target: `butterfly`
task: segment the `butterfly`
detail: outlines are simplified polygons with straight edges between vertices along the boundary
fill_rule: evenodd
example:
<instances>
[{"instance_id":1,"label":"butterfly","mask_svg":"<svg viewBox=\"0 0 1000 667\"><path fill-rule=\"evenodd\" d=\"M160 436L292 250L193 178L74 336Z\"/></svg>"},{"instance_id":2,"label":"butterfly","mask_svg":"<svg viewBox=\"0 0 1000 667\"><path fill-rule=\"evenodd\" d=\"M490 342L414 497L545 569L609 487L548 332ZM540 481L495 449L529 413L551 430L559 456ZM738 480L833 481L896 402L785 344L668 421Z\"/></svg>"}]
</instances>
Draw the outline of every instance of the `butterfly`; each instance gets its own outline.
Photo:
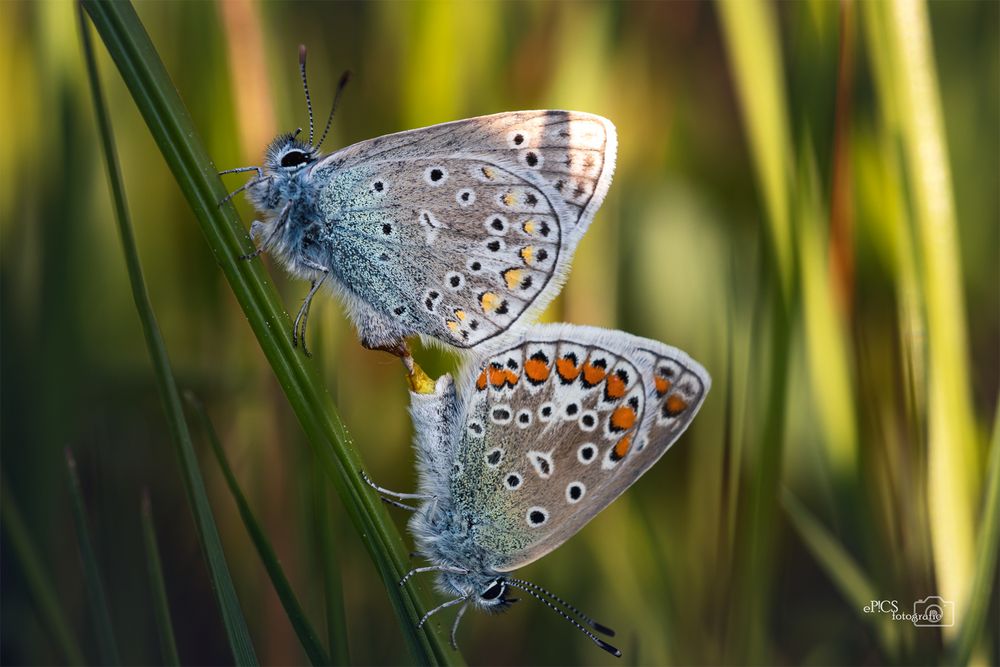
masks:
<instances>
[{"instance_id":1,"label":"butterfly","mask_svg":"<svg viewBox=\"0 0 1000 667\"><path fill-rule=\"evenodd\" d=\"M508 112L451 122L366 140L325 156L320 150L348 76L341 79L324 133L314 145L312 108L305 73L305 48L300 46L300 67L310 118L308 142L298 138L299 131L277 137L267 149L263 166L234 169L222 173L255 171L257 175L227 197L243 191L266 219L251 224L251 234L258 246L251 258L265 251L276 257L292 275L312 283L295 320L292 343L304 342L310 303L319 289L327 285L340 296L364 346L408 357L405 338L418 334L460 349L473 348L508 332L514 324L540 312L559 291L577 245L607 193L615 167L617 140L615 126L605 118L583 112L550 110Z\"/></svg>"},{"instance_id":2,"label":"butterfly","mask_svg":"<svg viewBox=\"0 0 1000 667\"><path fill-rule=\"evenodd\" d=\"M512 576L512 572L546 555L566 541L645 473L685 431L705 399L712 380L702 366L674 347L618 331L564 324L523 327L512 339L474 350L455 383L449 374L437 379L433 393L411 393L411 415L414 422L418 493L400 494L371 484L387 502L415 512L408 523L419 554L432 564L411 570L403 581L418 573L435 572L439 590L454 597L423 615L420 626L441 609L461 605L451 630L453 646L459 622L469 606L497 612L512 604L508 594L513 588L540 600L612 655L621 653L594 633L615 634L544 588Z\"/></svg>"}]
</instances>

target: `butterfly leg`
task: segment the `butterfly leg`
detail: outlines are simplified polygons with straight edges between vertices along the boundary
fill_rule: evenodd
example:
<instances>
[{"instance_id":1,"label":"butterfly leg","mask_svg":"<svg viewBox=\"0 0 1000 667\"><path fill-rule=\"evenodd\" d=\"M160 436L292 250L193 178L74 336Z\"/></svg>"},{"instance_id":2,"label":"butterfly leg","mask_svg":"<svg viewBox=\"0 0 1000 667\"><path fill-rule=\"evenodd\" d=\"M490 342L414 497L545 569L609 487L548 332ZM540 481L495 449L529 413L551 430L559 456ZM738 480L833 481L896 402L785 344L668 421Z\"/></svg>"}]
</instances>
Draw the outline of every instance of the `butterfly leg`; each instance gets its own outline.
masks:
<instances>
[{"instance_id":1,"label":"butterfly leg","mask_svg":"<svg viewBox=\"0 0 1000 667\"><path fill-rule=\"evenodd\" d=\"M266 242L257 245L257 239L261 237L265 232L265 224L259 220L255 220L251 223L250 232L250 236L256 245L254 251L240 256L239 259L246 261L254 259L264 252L267 244Z\"/></svg>"},{"instance_id":2,"label":"butterfly leg","mask_svg":"<svg viewBox=\"0 0 1000 667\"><path fill-rule=\"evenodd\" d=\"M457 613L451 629L450 638L450 642L452 649L458 651L457 640L457 632L459 624L468 607L468 602L461 607Z\"/></svg>"},{"instance_id":3,"label":"butterfly leg","mask_svg":"<svg viewBox=\"0 0 1000 667\"><path fill-rule=\"evenodd\" d=\"M385 503L394 507L408 511L412 512L416 512L418 508L403 503L386 496L380 496L380 499Z\"/></svg>"},{"instance_id":4,"label":"butterfly leg","mask_svg":"<svg viewBox=\"0 0 1000 667\"><path fill-rule=\"evenodd\" d=\"M364 470L360 471L360 472L364 480L367 484L381 495L388 496L400 499L416 499L427 500L432 499L436 496L422 494L405 493L395 492L382 487L374 483Z\"/></svg>"},{"instance_id":5,"label":"butterfly leg","mask_svg":"<svg viewBox=\"0 0 1000 667\"><path fill-rule=\"evenodd\" d=\"M329 273L329 269L313 262L309 260L302 260L307 267L323 273L323 276L318 280L312 280L311 288L298 312L293 325L293 334L292 341L294 347L301 341L303 351L308 358L312 356L307 347L305 338L308 316L312 300L316 293L325 281Z\"/></svg>"},{"instance_id":6,"label":"butterfly leg","mask_svg":"<svg viewBox=\"0 0 1000 667\"><path fill-rule=\"evenodd\" d=\"M399 585L402 586L415 574L430 572L446 572L456 574L468 574L470 570L443 565L434 565L415 568L411 570L400 580Z\"/></svg>"}]
</instances>

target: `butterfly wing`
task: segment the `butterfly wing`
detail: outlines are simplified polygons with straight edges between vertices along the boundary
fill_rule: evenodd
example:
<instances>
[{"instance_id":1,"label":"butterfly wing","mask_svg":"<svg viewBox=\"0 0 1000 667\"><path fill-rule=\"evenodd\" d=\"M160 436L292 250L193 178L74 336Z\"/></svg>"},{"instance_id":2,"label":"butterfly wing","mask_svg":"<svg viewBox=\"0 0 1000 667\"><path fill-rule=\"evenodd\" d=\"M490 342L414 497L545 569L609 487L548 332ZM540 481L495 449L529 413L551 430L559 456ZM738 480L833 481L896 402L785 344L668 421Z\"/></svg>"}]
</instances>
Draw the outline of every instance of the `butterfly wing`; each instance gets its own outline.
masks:
<instances>
[{"instance_id":1,"label":"butterfly wing","mask_svg":"<svg viewBox=\"0 0 1000 667\"><path fill-rule=\"evenodd\" d=\"M617 136L615 126L606 118L585 112L556 110L533 110L501 113L456 121L383 136L357 143L331 155L323 162L343 168L378 161L390 161L401 158L442 157L465 155L481 157L501 165L516 166L531 181L554 192L553 198L564 203L567 207L565 231L569 237L580 239L607 194L613 176L617 153Z\"/></svg>"},{"instance_id":2,"label":"butterfly wing","mask_svg":"<svg viewBox=\"0 0 1000 667\"><path fill-rule=\"evenodd\" d=\"M476 543L487 555L489 567L508 572L531 562L559 546L624 491L665 453L689 425L710 387L710 378L703 368L676 348L620 332L567 325L548 325L529 328L515 340L480 357L461 386L465 426L457 452L459 464L452 476L452 496L461 514L479 517L473 529Z\"/></svg>"},{"instance_id":3,"label":"butterfly wing","mask_svg":"<svg viewBox=\"0 0 1000 667\"><path fill-rule=\"evenodd\" d=\"M613 173L617 141L613 125L604 118L577 112L541 111L508 113L465 120L377 138L340 150L316 165L311 172L313 182L320 183L316 205L325 221L319 238L333 256L323 259L349 293L391 321L396 329L433 336L458 347L472 347L508 330L519 318L542 309L558 291L576 245L606 194Z\"/></svg>"}]
</instances>

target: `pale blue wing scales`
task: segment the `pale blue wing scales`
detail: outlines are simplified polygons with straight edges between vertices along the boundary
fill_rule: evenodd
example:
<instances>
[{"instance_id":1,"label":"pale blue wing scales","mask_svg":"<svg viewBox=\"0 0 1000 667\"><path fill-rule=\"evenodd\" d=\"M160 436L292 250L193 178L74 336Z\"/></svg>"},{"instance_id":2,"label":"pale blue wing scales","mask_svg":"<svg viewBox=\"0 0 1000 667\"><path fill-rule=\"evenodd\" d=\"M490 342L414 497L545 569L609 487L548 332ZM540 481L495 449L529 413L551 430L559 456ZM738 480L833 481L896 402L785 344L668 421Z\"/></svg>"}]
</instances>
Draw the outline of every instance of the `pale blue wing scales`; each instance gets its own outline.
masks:
<instances>
[{"instance_id":1,"label":"pale blue wing scales","mask_svg":"<svg viewBox=\"0 0 1000 667\"><path fill-rule=\"evenodd\" d=\"M483 355L460 382L465 428L456 451L458 471L452 478L452 494L458 513L476 518L473 530L476 544L488 555L490 568L510 572L544 555L564 542L633 483L675 442L698 410L709 387L708 374L682 352L657 342L614 331L567 325L546 325L529 328L514 341ZM543 359L549 368L543 382L531 382L532 374L541 379ZM667 388L659 381L672 373L673 381ZM669 402L671 415L664 411Z\"/></svg>"},{"instance_id":2,"label":"pale blue wing scales","mask_svg":"<svg viewBox=\"0 0 1000 667\"><path fill-rule=\"evenodd\" d=\"M363 164L352 168L328 165L314 172L314 178L326 184L319 192L318 207L323 226L319 238L328 255L322 259L345 288L401 326L443 339L459 347L472 347L506 330L535 304L542 294L557 287L555 278L560 261L563 205L533 183L492 163L471 159L415 158Z\"/></svg>"}]
</instances>

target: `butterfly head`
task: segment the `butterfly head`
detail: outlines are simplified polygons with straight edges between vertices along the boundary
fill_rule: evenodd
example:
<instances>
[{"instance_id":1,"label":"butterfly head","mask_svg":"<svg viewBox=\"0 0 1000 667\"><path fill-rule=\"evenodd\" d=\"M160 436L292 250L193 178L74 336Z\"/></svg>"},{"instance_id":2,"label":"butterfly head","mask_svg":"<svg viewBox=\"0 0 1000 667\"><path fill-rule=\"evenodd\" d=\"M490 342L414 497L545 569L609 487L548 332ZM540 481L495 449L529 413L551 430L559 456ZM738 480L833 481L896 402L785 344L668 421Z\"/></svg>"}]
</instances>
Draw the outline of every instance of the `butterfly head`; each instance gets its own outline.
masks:
<instances>
[{"instance_id":1,"label":"butterfly head","mask_svg":"<svg viewBox=\"0 0 1000 667\"><path fill-rule=\"evenodd\" d=\"M303 167L313 163L318 159L319 153L318 149L296 138L299 132L281 134L270 144L266 152L264 167L266 171L278 175L295 173Z\"/></svg>"},{"instance_id":2,"label":"butterfly head","mask_svg":"<svg viewBox=\"0 0 1000 667\"><path fill-rule=\"evenodd\" d=\"M443 578L442 583L445 587L469 600L473 604L487 611L494 612L501 612L518 600L507 596L511 590L505 578L501 576L472 573L461 574L455 573L446 573Z\"/></svg>"}]
</instances>

